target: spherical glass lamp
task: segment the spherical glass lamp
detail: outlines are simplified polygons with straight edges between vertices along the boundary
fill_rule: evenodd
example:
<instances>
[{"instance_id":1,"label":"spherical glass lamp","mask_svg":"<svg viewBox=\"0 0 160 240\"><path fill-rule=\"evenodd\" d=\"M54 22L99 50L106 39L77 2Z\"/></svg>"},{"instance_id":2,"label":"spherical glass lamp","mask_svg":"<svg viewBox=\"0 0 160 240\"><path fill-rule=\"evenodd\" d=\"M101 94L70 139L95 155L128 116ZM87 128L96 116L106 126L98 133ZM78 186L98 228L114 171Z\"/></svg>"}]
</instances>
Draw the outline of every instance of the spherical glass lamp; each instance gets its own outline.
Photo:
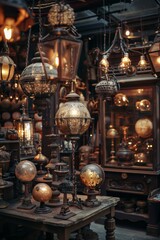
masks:
<instances>
[{"instance_id":1,"label":"spherical glass lamp","mask_svg":"<svg viewBox=\"0 0 160 240\"><path fill-rule=\"evenodd\" d=\"M25 94L30 97L39 98L46 97L56 92L56 84L54 80L55 77L57 73L55 69L48 63L48 59L46 58L44 53L40 53L44 55L43 58L44 63L43 61L42 63L39 52L36 52L31 64L26 67L23 71L20 77L20 80L21 86Z\"/></svg>"},{"instance_id":2,"label":"spherical glass lamp","mask_svg":"<svg viewBox=\"0 0 160 240\"><path fill-rule=\"evenodd\" d=\"M73 199L72 201L73 205L79 205L79 202L77 196L77 187L75 169L75 148L76 142L83 133L86 132L89 126L91 121L91 117L89 112L88 110L83 103L79 101L80 96L73 91L73 86L72 84L72 89L70 93L66 96L67 102L64 103L58 110L55 116L55 118L56 124L61 133L68 136L71 140L72 146L72 172L73 192Z\"/></svg>"},{"instance_id":3,"label":"spherical glass lamp","mask_svg":"<svg viewBox=\"0 0 160 240\"><path fill-rule=\"evenodd\" d=\"M96 164L89 164L85 166L81 169L80 175L80 179L85 186L87 190L86 189L85 194L87 194L87 198L84 203L84 205L91 207L97 206L101 204L96 197L100 192L99 193L99 189L103 182L105 178L105 174L103 169L100 165Z\"/></svg>"},{"instance_id":4,"label":"spherical glass lamp","mask_svg":"<svg viewBox=\"0 0 160 240\"><path fill-rule=\"evenodd\" d=\"M83 103L79 101L79 96L80 95L76 94L73 90L66 96L67 102L62 105L58 110L55 116L56 125L61 132L62 134L67 135L73 138L75 137L76 138L83 134L87 130L89 126L91 121L91 117L89 112L88 110Z\"/></svg>"},{"instance_id":5,"label":"spherical glass lamp","mask_svg":"<svg viewBox=\"0 0 160 240\"><path fill-rule=\"evenodd\" d=\"M5 53L1 55L0 58L0 81L10 81L13 77L15 69L15 65L16 66L12 59L8 56L9 55Z\"/></svg>"},{"instance_id":6,"label":"spherical glass lamp","mask_svg":"<svg viewBox=\"0 0 160 240\"><path fill-rule=\"evenodd\" d=\"M32 209L35 205L31 203L31 200L29 194L29 184L35 177L37 173L37 171L35 165L31 161L27 160L23 160L16 165L15 172L16 177L25 185L25 195L21 205L19 206L18 207L18 208L25 209Z\"/></svg>"}]
</instances>

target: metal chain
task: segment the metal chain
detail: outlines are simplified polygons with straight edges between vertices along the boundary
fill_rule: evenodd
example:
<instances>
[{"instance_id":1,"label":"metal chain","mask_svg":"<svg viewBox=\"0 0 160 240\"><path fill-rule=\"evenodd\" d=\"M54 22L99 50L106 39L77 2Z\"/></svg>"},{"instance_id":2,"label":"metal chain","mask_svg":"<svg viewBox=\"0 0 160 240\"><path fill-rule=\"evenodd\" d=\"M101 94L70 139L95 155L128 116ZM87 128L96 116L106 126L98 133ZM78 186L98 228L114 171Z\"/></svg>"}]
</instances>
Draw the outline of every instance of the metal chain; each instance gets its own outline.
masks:
<instances>
[{"instance_id":1,"label":"metal chain","mask_svg":"<svg viewBox=\"0 0 160 240\"><path fill-rule=\"evenodd\" d=\"M26 58L26 63L25 65L27 68L29 56L30 47L31 33L32 29L30 28L29 30L27 43L27 47ZM34 0L33 0L31 10L32 8L32 12L33 12L34 2Z\"/></svg>"},{"instance_id":2,"label":"metal chain","mask_svg":"<svg viewBox=\"0 0 160 240\"><path fill-rule=\"evenodd\" d=\"M39 19L38 17L39 23L39 42L42 38L42 22L41 9L41 1L39 0L38 4L39 8L38 7L39 11Z\"/></svg>"},{"instance_id":3,"label":"metal chain","mask_svg":"<svg viewBox=\"0 0 160 240\"><path fill-rule=\"evenodd\" d=\"M31 33L31 29L30 27L28 36L27 47L26 58L26 62L25 66L27 67L28 65L29 53L30 49L30 45Z\"/></svg>"}]
</instances>

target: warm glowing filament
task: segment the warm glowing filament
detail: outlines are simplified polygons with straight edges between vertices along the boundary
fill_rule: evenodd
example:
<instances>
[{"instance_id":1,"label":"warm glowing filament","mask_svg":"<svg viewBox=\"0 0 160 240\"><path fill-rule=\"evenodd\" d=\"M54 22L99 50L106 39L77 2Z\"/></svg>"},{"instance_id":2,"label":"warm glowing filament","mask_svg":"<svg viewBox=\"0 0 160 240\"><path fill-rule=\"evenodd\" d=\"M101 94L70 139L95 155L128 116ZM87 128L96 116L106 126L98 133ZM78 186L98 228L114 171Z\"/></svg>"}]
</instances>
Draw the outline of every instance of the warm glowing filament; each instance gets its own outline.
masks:
<instances>
[{"instance_id":1,"label":"warm glowing filament","mask_svg":"<svg viewBox=\"0 0 160 240\"><path fill-rule=\"evenodd\" d=\"M57 69L59 65L59 57L57 55L55 58L54 64Z\"/></svg>"},{"instance_id":2,"label":"warm glowing filament","mask_svg":"<svg viewBox=\"0 0 160 240\"><path fill-rule=\"evenodd\" d=\"M160 64L160 56L158 56L156 60L157 63Z\"/></svg>"},{"instance_id":3,"label":"warm glowing filament","mask_svg":"<svg viewBox=\"0 0 160 240\"><path fill-rule=\"evenodd\" d=\"M4 35L6 40L10 40L12 36L12 28L10 27L5 27L4 30Z\"/></svg>"}]
</instances>

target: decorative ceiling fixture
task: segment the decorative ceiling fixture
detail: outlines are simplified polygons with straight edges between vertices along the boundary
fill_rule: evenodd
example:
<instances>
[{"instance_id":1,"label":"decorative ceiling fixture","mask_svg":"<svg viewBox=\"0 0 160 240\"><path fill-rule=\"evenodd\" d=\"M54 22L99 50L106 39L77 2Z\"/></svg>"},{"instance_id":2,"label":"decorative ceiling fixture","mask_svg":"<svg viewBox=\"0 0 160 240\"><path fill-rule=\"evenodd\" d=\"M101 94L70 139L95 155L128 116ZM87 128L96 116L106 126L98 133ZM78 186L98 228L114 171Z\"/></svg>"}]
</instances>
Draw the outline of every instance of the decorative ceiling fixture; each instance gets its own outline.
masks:
<instances>
[{"instance_id":1,"label":"decorative ceiling fixture","mask_svg":"<svg viewBox=\"0 0 160 240\"><path fill-rule=\"evenodd\" d=\"M67 4L61 2L57 3L54 3L51 8L48 14L48 20L53 30L48 34L40 41L38 45L41 57L43 63L43 57L42 52L44 52L49 60L50 64L57 70L57 75L56 80L61 81L72 81L72 79L75 79L81 51L82 41L78 39L80 36L73 25L75 19L75 15L73 9Z\"/></svg>"},{"instance_id":2,"label":"decorative ceiling fixture","mask_svg":"<svg viewBox=\"0 0 160 240\"><path fill-rule=\"evenodd\" d=\"M122 51L123 56L120 63L118 67L119 69L122 73L126 73L128 69L129 69L131 65L131 61L129 57L128 50L128 48L122 36L122 30L120 26L118 27L117 27L113 41L111 45L108 49L108 50L101 53L102 55L102 59L99 64L99 68L100 67L102 71L108 71L109 66L108 59L115 46L117 42L119 42L119 46L121 51Z\"/></svg>"},{"instance_id":3,"label":"decorative ceiling fixture","mask_svg":"<svg viewBox=\"0 0 160 240\"><path fill-rule=\"evenodd\" d=\"M151 65L152 70L156 77L159 77L160 75L160 30L158 30L152 45L148 51L148 58Z\"/></svg>"},{"instance_id":4,"label":"decorative ceiling fixture","mask_svg":"<svg viewBox=\"0 0 160 240\"><path fill-rule=\"evenodd\" d=\"M19 36L19 32L21 31L25 31L33 25L33 19L27 6L24 0L11 0L5 1L7 0L1 0L0 3L0 36L5 38L5 40L9 41L11 40L12 41L16 40L15 35Z\"/></svg>"},{"instance_id":5,"label":"decorative ceiling fixture","mask_svg":"<svg viewBox=\"0 0 160 240\"><path fill-rule=\"evenodd\" d=\"M4 46L1 53L0 54L0 81L10 81L13 77L16 65L15 64L11 58L9 56L9 49L7 44L5 43L4 42Z\"/></svg>"},{"instance_id":6,"label":"decorative ceiling fixture","mask_svg":"<svg viewBox=\"0 0 160 240\"><path fill-rule=\"evenodd\" d=\"M55 68L50 64L49 65L49 61L44 52L41 51L41 53L37 51L31 62L33 62L31 64L27 66L28 59L27 55L26 67L23 71L20 77L20 80L21 86L25 94L30 97L34 99L34 102L37 107L39 112L42 112L46 106L47 102L47 98L55 93L57 86L55 80L56 75L57 77L57 72ZM39 3L39 41L40 41L42 33L41 34L42 28L41 30L42 22L41 16L40 1ZM31 28L29 33L28 40L28 53L29 55L30 42Z\"/></svg>"}]
</instances>

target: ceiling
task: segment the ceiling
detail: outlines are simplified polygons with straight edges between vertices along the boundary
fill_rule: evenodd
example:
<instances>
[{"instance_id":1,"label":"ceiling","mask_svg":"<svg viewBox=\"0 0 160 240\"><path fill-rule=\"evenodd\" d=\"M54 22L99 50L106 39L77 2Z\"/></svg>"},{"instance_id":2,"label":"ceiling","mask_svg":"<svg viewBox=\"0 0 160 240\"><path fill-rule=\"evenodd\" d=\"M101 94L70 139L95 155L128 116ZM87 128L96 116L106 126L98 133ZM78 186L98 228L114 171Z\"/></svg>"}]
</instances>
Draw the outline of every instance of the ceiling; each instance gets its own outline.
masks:
<instances>
[{"instance_id":1,"label":"ceiling","mask_svg":"<svg viewBox=\"0 0 160 240\"><path fill-rule=\"evenodd\" d=\"M75 25L79 33L83 36L89 36L96 35L103 32L114 32L116 27L120 25L124 27L128 26L134 33L131 38L134 39L138 36L141 37L142 33L140 34L143 30L143 36L149 37L155 34L159 21L158 16L160 12L160 0L68 0L64 2L67 3L72 7L73 7L76 15ZM38 5L40 1L42 7L42 11L43 17L46 17L50 7L56 1L50 0L42 0L44 1L34 0L34 11L35 15L38 15ZM31 8L33 0L25 0Z\"/></svg>"}]
</instances>

